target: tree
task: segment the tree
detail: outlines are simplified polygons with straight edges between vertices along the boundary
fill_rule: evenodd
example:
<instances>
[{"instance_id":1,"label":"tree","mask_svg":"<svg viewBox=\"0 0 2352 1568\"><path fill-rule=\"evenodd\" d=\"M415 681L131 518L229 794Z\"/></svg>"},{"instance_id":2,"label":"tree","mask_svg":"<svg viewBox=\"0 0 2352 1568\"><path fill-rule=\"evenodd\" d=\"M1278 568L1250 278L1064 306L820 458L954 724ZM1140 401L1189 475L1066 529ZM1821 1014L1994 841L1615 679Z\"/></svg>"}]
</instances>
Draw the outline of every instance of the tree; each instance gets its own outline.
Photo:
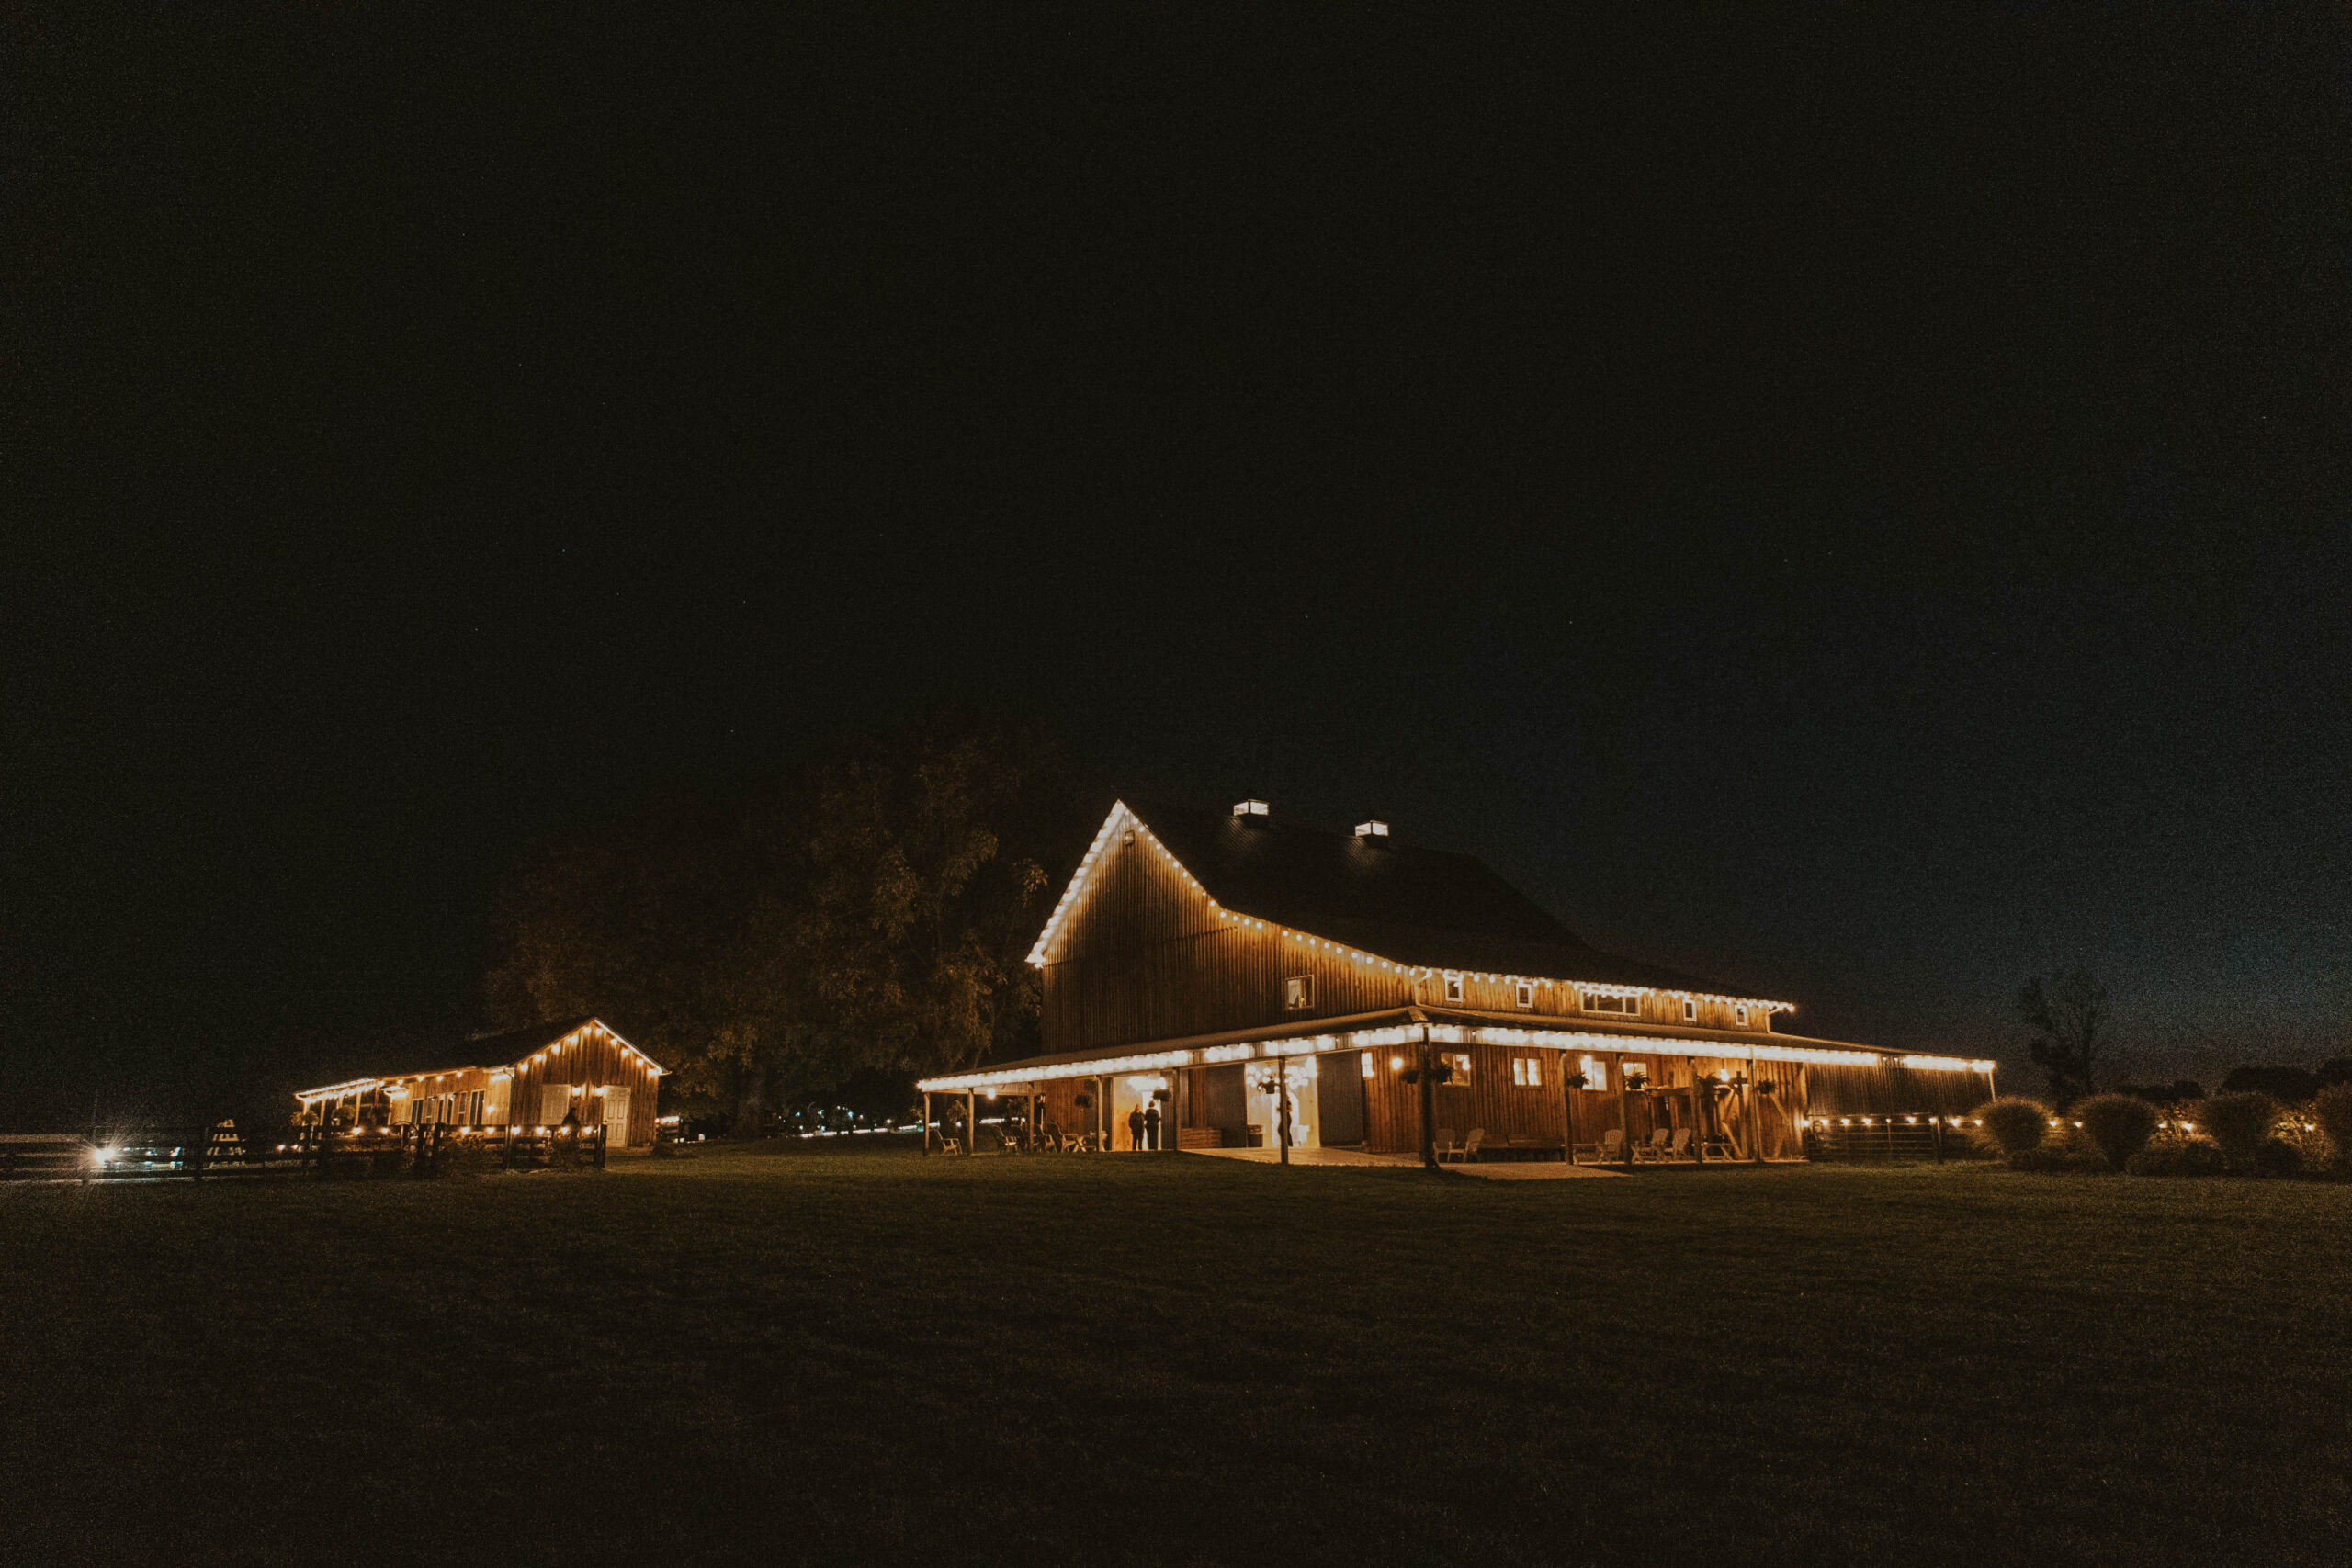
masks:
<instances>
[{"instance_id":1,"label":"tree","mask_svg":"<svg viewBox=\"0 0 2352 1568\"><path fill-rule=\"evenodd\" d=\"M773 1105L798 1102L864 1070L898 1075L968 1066L989 1056L1035 1052L1040 985L1023 960L1046 902L1047 876L1030 845L1072 841L1084 807L1058 746L1036 728L935 716L849 740L808 763L729 796L653 795L628 814L534 846L508 868L492 904L493 962L485 985L486 1011L502 1027L594 1012L673 1070L665 1089L676 1108L725 1112L740 1133L758 1128Z\"/></svg>"},{"instance_id":2,"label":"tree","mask_svg":"<svg viewBox=\"0 0 2352 1568\"><path fill-rule=\"evenodd\" d=\"M1048 900L1049 879L1035 847L1038 837L1067 838L1073 790L1058 747L1038 728L935 718L845 744L817 764L799 810L809 874L806 897L795 912L790 947L834 1033L851 1046L847 1066L920 1072L951 1070L1035 1049L1041 987L1024 959Z\"/></svg>"},{"instance_id":3,"label":"tree","mask_svg":"<svg viewBox=\"0 0 2352 1568\"><path fill-rule=\"evenodd\" d=\"M757 1122L778 1055L807 1031L807 1009L760 932L774 926L773 908L790 902L791 868L748 839L736 804L669 792L650 796L624 816L592 824L531 846L509 867L493 894L491 926L494 958L485 980L484 1010L494 1028L592 1014L601 1017L671 1070L665 1089L679 1107L725 1112L741 1126Z\"/></svg>"},{"instance_id":4,"label":"tree","mask_svg":"<svg viewBox=\"0 0 2352 1568\"><path fill-rule=\"evenodd\" d=\"M2105 987L2084 968L2035 976L2018 992L2018 1006L2022 1018L2037 1033L2030 1047L2032 1060L2044 1068L2052 1098L2062 1108L2079 1096L2094 1092L2103 1056L2108 1053L2109 1002Z\"/></svg>"}]
</instances>

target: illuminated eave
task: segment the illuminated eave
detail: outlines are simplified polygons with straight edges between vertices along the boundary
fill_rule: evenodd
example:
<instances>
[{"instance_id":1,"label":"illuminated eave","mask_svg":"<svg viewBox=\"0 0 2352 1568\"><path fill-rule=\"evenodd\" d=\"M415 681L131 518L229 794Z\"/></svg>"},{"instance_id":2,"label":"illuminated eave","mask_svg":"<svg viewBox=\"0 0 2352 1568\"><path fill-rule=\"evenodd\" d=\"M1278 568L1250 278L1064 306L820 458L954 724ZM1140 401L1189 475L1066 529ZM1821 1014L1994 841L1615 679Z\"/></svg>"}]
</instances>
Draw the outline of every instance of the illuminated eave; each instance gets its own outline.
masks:
<instances>
[{"instance_id":1,"label":"illuminated eave","mask_svg":"<svg viewBox=\"0 0 2352 1568\"><path fill-rule=\"evenodd\" d=\"M1621 1034L1578 1030L1476 1025L1408 1023L1300 1037L1170 1049L1031 1066L978 1070L918 1080L917 1089L926 1093L978 1091L1018 1085L1287 1056L1358 1052L1418 1043L1425 1028L1431 1043L1516 1045L1643 1055L1683 1055L1825 1066L1899 1066L1920 1071L1991 1073L1996 1065L1989 1060L1921 1055L1901 1055L1863 1050Z\"/></svg>"},{"instance_id":2,"label":"illuminated eave","mask_svg":"<svg viewBox=\"0 0 2352 1568\"><path fill-rule=\"evenodd\" d=\"M599 1021L586 1024L511 1065L488 1070L488 1077L493 1081L511 1079L520 1068L542 1061L597 1033L610 1040L620 1051L650 1077L666 1076L666 1070ZM295 1097L304 1105L385 1088L392 1094L404 1096L412 1092L404 1086L426 1084L440 1079L485 1071L478 1066L458 1066L420 1073L356 1079L341 1084L298 1091Z\"/></svg>"},{"instance_id":3,"label":"illuminated eave","mask_svg":"<svg viewBox=\"0 0 2352 1568\"><path fill-rule=\"evenodd\" d=\"M1284 939L1329 953L1369 968L1420 979L1442 975L1507 984L1527 983L1574 989L1580 994L1664 997L1677 1000L1709 1001L1756 1008L1767 1013L1795 1013L1796 1005L1789 1001L1606 982L1404 964L1363 950L1263 919L1226 909L1123 801L1115 802L1025 960L1032 967L1046 968L1054 943L1123 826L1132 826L1140 844L1150 849L1206 901L1212 913L1228 923L1227 929L1272 930Z\"/></svg>"}]
</instances>

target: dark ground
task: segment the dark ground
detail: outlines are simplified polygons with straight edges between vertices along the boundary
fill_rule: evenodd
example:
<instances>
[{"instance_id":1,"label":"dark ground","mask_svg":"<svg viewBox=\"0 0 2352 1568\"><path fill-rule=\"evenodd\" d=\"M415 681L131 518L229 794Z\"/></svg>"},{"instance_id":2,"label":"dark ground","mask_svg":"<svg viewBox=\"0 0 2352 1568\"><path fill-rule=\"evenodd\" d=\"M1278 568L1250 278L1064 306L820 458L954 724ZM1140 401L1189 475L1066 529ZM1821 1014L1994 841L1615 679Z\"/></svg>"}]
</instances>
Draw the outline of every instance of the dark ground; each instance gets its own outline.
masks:
<instances>
[{"instance_id":1,"label":"dark ground","mask_svg":"<svg viewBox=\"0 0 2352 1568\"><path fill-rule=\"evenodd\" d=\"M1763 1170L1506 1186L1401 1171L1272 1168L1196 1158L936 1159L767 1146L588 1173L455 1180L0 1190L7 1555L21 1563L457 1562L2338 1562L2352 1515L2352 1324L2343 1244L2352 1187L2029 1176L1982 1168Z\"/></svg>"}]
</instances>

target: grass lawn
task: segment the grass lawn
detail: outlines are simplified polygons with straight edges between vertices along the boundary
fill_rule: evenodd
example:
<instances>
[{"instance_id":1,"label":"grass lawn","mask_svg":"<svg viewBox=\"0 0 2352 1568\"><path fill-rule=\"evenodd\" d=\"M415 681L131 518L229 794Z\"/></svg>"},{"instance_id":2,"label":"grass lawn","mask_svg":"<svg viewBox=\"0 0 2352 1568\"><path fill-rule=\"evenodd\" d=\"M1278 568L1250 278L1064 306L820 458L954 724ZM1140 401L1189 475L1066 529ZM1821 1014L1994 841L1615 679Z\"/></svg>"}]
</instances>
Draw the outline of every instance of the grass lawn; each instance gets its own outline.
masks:
<instances>
[{"instance_id":1,"label":"grass lawn","mask_svg":"<svg viewBox=\"0 0 2352 1568\"><path fill-rule=\"evenodd\" d=\"M2026 1176L1991 1168L1787 1168L1508 1185L1398 1170L1275 1168L1192 1156L954 1160L793 1145L619 1163L608 1173L403 1181L0 1190L0 1560L17 1563L876 1561L1165 1563L2335 1562L2352 1553L2352 1186Z\"/></svg>"}]
</instances>

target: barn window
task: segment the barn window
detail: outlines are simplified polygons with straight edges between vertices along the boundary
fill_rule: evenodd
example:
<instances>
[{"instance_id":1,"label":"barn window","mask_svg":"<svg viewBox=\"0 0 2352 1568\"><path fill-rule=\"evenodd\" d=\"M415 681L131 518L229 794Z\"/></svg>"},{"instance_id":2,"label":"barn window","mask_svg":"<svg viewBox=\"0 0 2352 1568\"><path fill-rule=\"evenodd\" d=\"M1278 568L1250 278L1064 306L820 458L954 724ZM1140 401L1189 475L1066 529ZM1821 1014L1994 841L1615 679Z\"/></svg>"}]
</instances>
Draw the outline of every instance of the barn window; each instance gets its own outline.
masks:
<instances>
[{"instance_id":1,"label":"barn window","mask_svg":"<svg viewBox=\"0 0 2352 1568\"><path fill-rule=\"evenodd\" d=\"M1464 977L1460 973L1449 972L1444 975L1443 998L1448 1002L1460 1003L1464 998Z\"/></svg>"},{"instance_id":2,"label":"barn window","mask_svg":"<svg viewBox=\"0 0 2352 1568\"><path fill-rule=\"evenodd\" d=\"M1736 1007L1735 1013L1736 1026L1745 1028L1748 1025L1748 1009L1744 1003Z\"/></svg>"},{"instance_id":3,"label":"barn window","mask_svg":"<svg viewBox=\"0 0 2352 1568\"><path fill-rule=\"evenodd\" d=\"M1288 976L1283 983L1284 1006L1286 1010L1300 1011L1310 1010L1313 1005L1313 976Z\"/></svg>"},{"instance_id":4,"label":"barn window","mask_svg":"<svg viewBox=\"0 0 2352 1568\"><path fill-rule=\"evenodd\" d=\"M1610 995L1588 993L1582 998L1583 1010L1589 1012L1631 1016L1639 1016L1639 998L1633 995Z\"/></svg>"},{"instance_id":5,"label":"barn window","mask_svg":"<svg viewBox=\"0 0 2352 1568\"><path fill-rule=\"evenodd\" d=\"M1467 1081L1471 1072L1471 1056L1465 1053L1447 1053L1447 1060L1453 1070L1453 1077L1458 1081Z\"/></svg>"},{"instance_id":6,"label":"barn window","mask_svg":"<svg viewBox=\"0 0 2352 1568\"><path fill-rule=\"evenodd\" d=\"M1592 1055L1584 1055L1579 1062L1579 1070L1585 1079L1584 1088L1593 1090L1605 1090L1608 1083L1606 1064Z\"/></svg>"},{"instance_id":7,"label":"barn window","mask_svg":"<svg viewBox=\"0 0 2352 1568\"><path fill-rule=\"evenodd\" d=\"M1513 1058L1512 1066L1513 1084L1521 1087L1538 1088L1542 1087L1541 1063L1539 1058Z\"/></svg>"},{"instance_id":8,"label":"barn window","mask_svg":"<svg viewBox=\"0 0 2352 1568\"><path fill-rule=\"evenodd\" d=\"M1362 1076L1365 1080L1374 1077L1374 1067L1373 1053L1368 1052L1360 1053Z\"/></svg>"},{"instance_id":9,"label":"barn window","mask_svg":"<svg viewBox=\"0 0 2352 1568\"><path fill-rule=\"evenodd\" d=\"M1695 1021L1698 1015L1698 1010L1695 999L1685 998L1682 1003L1683 1017L1686 1021Z\"/></svg>"},{"instance_id":10,"label":"barn window","mask_svg":"<svg viewBox=\"0 0 2352 1568\"><path fill-rule=\"evenodd\" d=\"M1534 987L1531 981L1519 981L1515 987L1515 996L1516 1005L1522 1010L1532 1009Z\"/></svg>"}]
</instances>

